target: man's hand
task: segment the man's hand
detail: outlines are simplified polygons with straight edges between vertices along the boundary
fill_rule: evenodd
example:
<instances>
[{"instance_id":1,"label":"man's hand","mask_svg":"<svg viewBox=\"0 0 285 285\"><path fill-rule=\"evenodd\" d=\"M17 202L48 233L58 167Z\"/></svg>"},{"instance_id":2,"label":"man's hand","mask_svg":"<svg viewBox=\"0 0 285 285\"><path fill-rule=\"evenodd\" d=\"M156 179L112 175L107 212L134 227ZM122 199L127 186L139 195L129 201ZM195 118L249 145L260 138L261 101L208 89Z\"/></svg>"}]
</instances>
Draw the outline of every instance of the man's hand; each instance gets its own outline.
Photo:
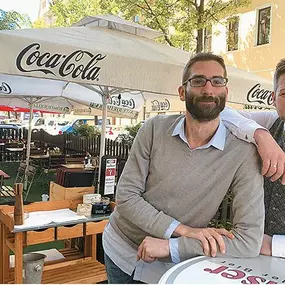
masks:
<instances>
[{"instance_id":1,"label":"man's hand","mask_svg":"<svg viewBox=\"0 0 285 285\"><path fill-rule=\"evenodd\" d=\"M272 256L272 237L268 235L264 234L262 245L260 252L261 254L269 256Z\"/></svg>"},{"instance_id":2,"label":"man's hand","mask_svg":"<svg viewBox=\"0 0 285 285\"><path fill-rule=\"evenodd\" d=\"M192 228L181 224L175 229L174 234L178 236L183 236L191 238L194 238L201 241L204 253L206 256L210 256L215 257L217 253L218 248L219 248L221 253L225 255L225 244L223 239L222 236L225 236L233 240L234 236L231 232L230 232L223 228Z\"/></svg>"},{"instance_id":3,"label":"man's hand","mask_svg":"<svg viewBox=\"0 0 285 285\"><path fill-rule=\"evenodd\" d=\"M162 239L150 237L146 237L141 244L138 249L137 256L137 260L141 259L145 261L146 262L152 262L160 258L168 257L170 254L169 244L169 240Z\"/></svg>"},{"instance_id":4,"label":"man's hand","mask_svg":"<svg viewBox=\"0 0 285 285\"><path fill-rule=\"evenodd\" d=\"M270 133L265 130L261 129L257 129L254 134L254 138L257 144L257 149L260 156L263 162L262 169L262 175L265 175L267 177L271 177L271 181L273 182L282 177L281 183L285 186L285 156L284 152L276 142L273 138Z\"/></svg>"}]
</instances>

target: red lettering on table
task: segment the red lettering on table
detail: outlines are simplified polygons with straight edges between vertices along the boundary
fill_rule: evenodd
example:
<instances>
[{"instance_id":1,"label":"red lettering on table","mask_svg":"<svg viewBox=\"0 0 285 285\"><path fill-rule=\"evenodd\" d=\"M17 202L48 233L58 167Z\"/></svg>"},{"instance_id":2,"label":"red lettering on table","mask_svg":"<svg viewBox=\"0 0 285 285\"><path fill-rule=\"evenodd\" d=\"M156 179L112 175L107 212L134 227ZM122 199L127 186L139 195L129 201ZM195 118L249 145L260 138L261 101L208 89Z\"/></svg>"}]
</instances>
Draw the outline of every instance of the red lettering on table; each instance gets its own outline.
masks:
<instances>
[{"instance_id":1,"label":"red lettering on table","mask_svg":"<svg viewBox=\"0 0 285 285\"><path fill-rule=\"evenodd\" d=\"M218 274L227 269L229 268L225 266L221 266L219 267L218 268L213 270L209 268L205 268L204 271L215 274Z\"/></svg>"},{"instance_id":2,"label":"red lettering on table","mask_svg":"<svg viewBox=\"0 0 285 285\"><path fill-rule=\"evenodd\" d=\"M246 274L243 272L239 270L229 269L228 269L228 272L225 272L224 271L221 275L226 278L229 279L240 279L244 277L245 277ZM235 275L228 273L229 272L233 272L236 273Z\"/></svg>"}]
</instances>

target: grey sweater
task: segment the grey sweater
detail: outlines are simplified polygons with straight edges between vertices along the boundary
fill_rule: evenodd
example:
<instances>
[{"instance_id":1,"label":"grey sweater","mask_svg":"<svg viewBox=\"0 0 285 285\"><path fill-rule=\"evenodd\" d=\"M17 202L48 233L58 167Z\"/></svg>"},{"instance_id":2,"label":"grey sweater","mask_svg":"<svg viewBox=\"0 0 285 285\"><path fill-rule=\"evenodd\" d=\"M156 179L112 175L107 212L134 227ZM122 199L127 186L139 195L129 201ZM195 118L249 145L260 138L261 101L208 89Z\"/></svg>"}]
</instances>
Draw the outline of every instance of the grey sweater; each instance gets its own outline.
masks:
<instances>
[{"instance_id":1,"label":"grey sweater","mask_svg":"<svg viewBox=\"0 0 285 285\"><path fill-rule=\"evenodd\" d=\"M171 223L175 219L186 225L193 227L206 227L216 212L221 202L230 188L234 194L233 208L234 220L234 240L224 238L226 246L226 255L237 257L250 257L259 255L263 234L264 222L263 179L260 173L259 159L254 146L239 139L227 131L224 151L212 147L192 151L178 136L171 136L176 125L182 117L181 115L172 115L170 116L157 116L145 122L138 134L132 147L131 153L118 184L116 198L117 206L110 219L111 225L124 240L135 247L139 245L146 236L151 236L162 238ZM198 255L204 255L200 241L190 238L180 237L178 242L180 261Z\"/></svg>"}]
</instances>

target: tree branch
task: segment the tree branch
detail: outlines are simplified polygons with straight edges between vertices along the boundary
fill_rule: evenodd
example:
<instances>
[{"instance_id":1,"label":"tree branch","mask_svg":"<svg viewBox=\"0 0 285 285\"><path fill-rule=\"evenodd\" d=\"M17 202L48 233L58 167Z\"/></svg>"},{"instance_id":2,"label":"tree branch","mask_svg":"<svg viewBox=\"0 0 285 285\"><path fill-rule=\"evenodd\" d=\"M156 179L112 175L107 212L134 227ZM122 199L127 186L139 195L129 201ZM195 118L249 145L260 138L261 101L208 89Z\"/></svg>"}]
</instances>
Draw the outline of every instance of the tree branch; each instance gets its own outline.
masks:
<instances>
[{"instance_id":1,"label":"tree branch","mask_svg":"<svg viewBox=\"0 0 285 285\"><path fill-rule=\"evenodd\" d=\"M141 5L136 4L136 6L142 9L152 16L154 20L157 24L159 28L163 33L164 38L167 43L171 46L173 46L173 45L168 36L167 37L167 33L166 31L161 24L158 19L154 12L147 1L148 0L144 0L144 1L148 8L148 12L145 8L141 7L139 6Z\"/></svg>"}]
</instances>

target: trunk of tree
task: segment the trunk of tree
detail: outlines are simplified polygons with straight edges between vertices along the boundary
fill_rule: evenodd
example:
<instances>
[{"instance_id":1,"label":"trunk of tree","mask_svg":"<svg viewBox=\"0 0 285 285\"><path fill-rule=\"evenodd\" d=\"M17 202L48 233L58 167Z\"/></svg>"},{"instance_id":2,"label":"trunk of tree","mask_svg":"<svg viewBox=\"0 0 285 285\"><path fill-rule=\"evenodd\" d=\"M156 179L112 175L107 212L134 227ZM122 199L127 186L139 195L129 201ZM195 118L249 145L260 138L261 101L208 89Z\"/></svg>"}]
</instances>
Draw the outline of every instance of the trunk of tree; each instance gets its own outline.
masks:
<instances>
[{"instance_id":1,"label":"trunk of tree","mask_svg":"<svg viewBox=\"0 0 285 285\"><path fill-rule=\"evenodd\" d=\"M200 4L197 10L198 16L197 25L197 29L196 46L196 53L199 53L203 51L203 28L201 28L202 20L203 22L204 4L204 0L200 0Z\"/></svg>"},{"instance_id":2,"label":"trunk of tree","mask_svg":"<svg viewBox=\"0 0 285 285\"><path fill-rule=\"evenodd\" d=\"M203 51L203 29L199 29L197 32L197 36L196 41L197 39L196 49L196 53L199 53Z\"/></svg>"}]
</instances>

